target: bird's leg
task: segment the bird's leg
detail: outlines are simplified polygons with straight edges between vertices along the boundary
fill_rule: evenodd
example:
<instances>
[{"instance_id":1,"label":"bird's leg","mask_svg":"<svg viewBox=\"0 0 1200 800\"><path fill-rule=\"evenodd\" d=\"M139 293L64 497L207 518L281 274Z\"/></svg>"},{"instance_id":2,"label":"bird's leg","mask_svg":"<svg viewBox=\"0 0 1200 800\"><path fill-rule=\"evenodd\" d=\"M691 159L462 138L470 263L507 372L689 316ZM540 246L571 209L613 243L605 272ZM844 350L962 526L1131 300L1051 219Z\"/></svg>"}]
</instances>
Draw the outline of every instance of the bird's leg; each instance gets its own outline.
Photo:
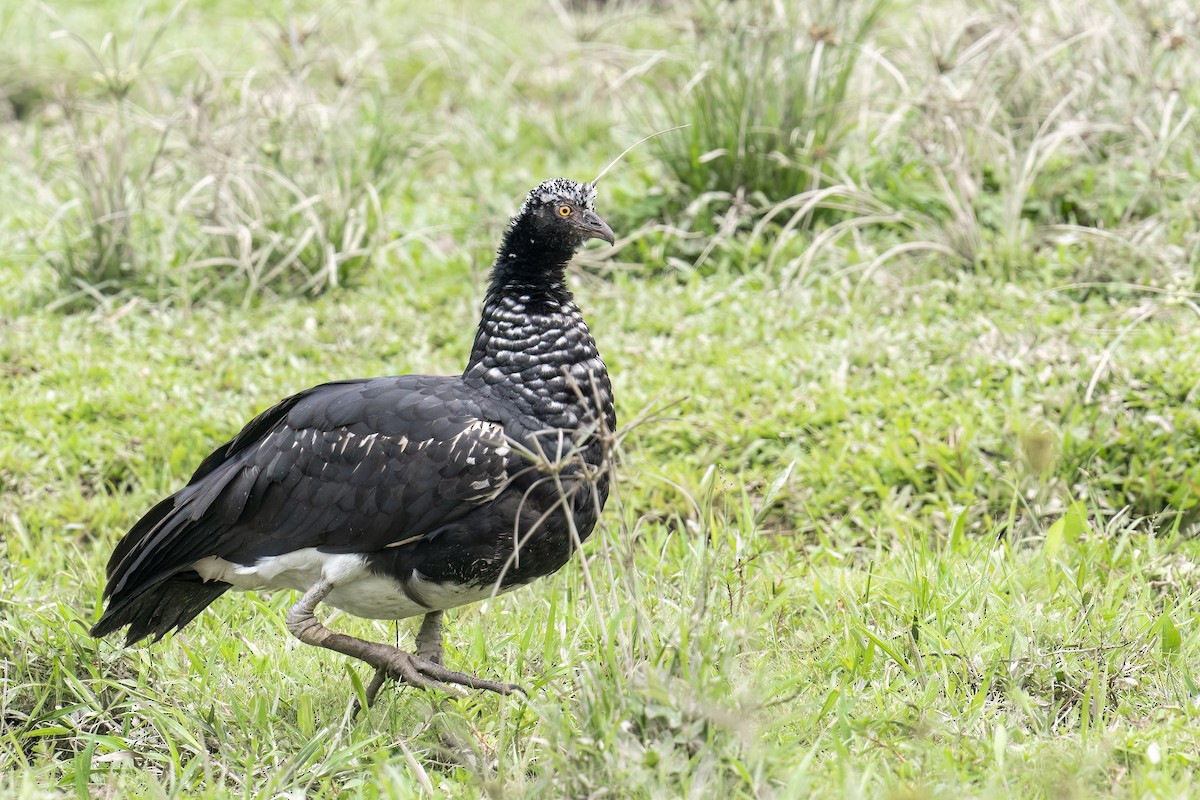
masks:
<instances>
[{"instance_id":1,"label":"bird's leg","mask_svg":"<svg viewBox=\"0 0 1200 800\"><path fill-rule=\"evenodd\" d=\"M429 612L425 615L415 640L415 651L417 656L437 665L443 665L443 649L442 610Z\"/></svg>"},{"instance_id":2,"label":"bird's leg","mask_svg":"<svg viewBox=\"0 0 1200 800\"><path fill-rule=\"evenodd\" d=\"M368 641L332 631L324 626L315 616L315 608L335 587L330 583L322 579L311 588L287 611L286 622L289 631L301 641L357 658L375 667L377 672L367 690L368 706L372 704L379 689L386 677L392 677L416 687L441 690L453 694L461 693L460 687L486 690L504 694L524 691L521 687L483 679L450 670L424 657L407 653L392 646ZM440 613L434 623L439 631L438 641L440 645Z\"/></svg>"}]
</instances>

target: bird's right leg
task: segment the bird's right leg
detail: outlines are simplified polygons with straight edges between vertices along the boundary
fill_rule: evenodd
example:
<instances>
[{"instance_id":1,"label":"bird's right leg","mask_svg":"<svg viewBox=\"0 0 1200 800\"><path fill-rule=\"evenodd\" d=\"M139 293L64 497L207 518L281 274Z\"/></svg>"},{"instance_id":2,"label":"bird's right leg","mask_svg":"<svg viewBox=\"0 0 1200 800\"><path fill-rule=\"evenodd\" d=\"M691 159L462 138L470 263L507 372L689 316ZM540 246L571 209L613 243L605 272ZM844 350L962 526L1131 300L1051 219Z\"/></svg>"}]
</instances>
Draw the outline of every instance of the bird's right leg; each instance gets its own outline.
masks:
<instances>
[{"instance_id":1,"label":"bird's right leg","mask_svg":"<svg viewBox=\"0 0 1200 800\"><path fill-rule=\"evenodd\" d=\"M305 643L333 650L359 659L375 667L377 672L368 688L367 699L370 706L386 677L394 677L412 686L439 690L453 694L461 693L460 687L482 689L504 694L523 691L519 686L492 681L450 670L424 657L407 653L394 647L361 639L332 631L324 626L315 616L315 608L335 587L330 583L322 579L311 588L287 611L286 622L289 632ZM421 632L436 627L440 646L440 612L432 623L427 617Z\"/></svg>"},{"instance_id":2,"label":"bird's right leg","mask_svg":"<svg viewBox=\"0 0 1200 800\"><path fill-rule=\"evenodd\" d=\"M415 639L415 650L417 656L438 665L443 664L443 639L442 618L443 612L439 610L427 613L424 617L420 628Z\"/></svg>"}]
</instances>

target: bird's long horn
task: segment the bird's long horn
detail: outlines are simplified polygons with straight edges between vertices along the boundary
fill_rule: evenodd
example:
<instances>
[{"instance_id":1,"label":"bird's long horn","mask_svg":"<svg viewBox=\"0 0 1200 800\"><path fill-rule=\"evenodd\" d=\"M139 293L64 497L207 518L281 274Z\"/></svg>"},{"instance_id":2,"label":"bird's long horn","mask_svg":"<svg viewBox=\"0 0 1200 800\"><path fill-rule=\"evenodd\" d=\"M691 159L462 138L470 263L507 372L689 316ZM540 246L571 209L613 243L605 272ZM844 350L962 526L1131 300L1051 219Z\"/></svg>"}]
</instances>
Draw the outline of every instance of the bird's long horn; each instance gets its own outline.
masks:
<instances>
[{"instance_id":1,"label":"bird's long horn","mask_svg":"<svg viewBox=\"0 0 1200 800\"><path fill-rule=\"evenodd\" d=\"M650 139L675 131L685 128L690 127L690 124L685 124L652 133L646 136L629 146L605 166L593 180L588 185L592 187L596 186L601 178L628 153L641 144Z\"/></svg>"}]
</instances>

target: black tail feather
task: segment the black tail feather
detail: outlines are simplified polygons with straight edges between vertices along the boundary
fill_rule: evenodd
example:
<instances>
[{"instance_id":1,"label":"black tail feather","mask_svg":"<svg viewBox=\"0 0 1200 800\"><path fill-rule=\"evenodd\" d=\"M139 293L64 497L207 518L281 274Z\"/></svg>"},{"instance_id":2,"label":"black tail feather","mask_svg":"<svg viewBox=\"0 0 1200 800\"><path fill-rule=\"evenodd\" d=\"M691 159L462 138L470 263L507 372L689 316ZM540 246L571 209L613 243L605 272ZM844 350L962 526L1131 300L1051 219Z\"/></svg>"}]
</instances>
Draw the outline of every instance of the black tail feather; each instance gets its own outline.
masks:
<instances>
[{"instance_id":1,"label":"black tail feather","mask_svg":"<svg viewBox=\"0 0 1200 800\"><path fill-rule=\"evenodd\" d=\"M125 598L113 598L104 614L91 630L91 635L98 637L106 636L127 625L126 645L130 645L153 634L156 641L171 631L182 628L224 592L231 588L230 584L219 581L204 582L195 571L181 572Z\"/></svg>"},{"instance_id":2,"label":"black tail feather","mask_svg":"<svg viewBox=\"0 0 1200 800\"><path fill-rule=\"evenodd\" d=\"M177 493L162 500L141 518L138 522L117 544L107 566L106 575L110 579L105 591L106 599L114 588L114 582L111 580L130 554L142 540L156 529L163 520L174 510Z\"/></svg>"}]
</instances>

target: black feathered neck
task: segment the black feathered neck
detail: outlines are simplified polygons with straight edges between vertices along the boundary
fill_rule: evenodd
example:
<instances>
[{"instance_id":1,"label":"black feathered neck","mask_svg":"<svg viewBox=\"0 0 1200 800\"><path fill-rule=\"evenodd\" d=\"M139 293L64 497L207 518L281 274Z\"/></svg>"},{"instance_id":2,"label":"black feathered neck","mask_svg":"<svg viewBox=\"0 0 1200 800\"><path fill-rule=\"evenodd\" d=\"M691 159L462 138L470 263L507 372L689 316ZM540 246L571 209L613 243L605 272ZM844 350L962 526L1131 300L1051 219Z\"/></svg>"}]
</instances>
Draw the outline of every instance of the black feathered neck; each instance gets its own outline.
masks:
<instances>
[{"instance_id":1,"label":"black feathered neck","mask_svg":"<svg viewBox=\"0 0 1200 800\"><path fill-rule=\"evenodd\" d=\"M526 210L513 219L498 251L492 272L492 291L510 284L519 287L523 293L528 289L536 289L539 285L562 284L566 268L575 252L576 244L571 240L547 236L545 230L537 230L530 211Z\"/></svg>"}]
</instances>

